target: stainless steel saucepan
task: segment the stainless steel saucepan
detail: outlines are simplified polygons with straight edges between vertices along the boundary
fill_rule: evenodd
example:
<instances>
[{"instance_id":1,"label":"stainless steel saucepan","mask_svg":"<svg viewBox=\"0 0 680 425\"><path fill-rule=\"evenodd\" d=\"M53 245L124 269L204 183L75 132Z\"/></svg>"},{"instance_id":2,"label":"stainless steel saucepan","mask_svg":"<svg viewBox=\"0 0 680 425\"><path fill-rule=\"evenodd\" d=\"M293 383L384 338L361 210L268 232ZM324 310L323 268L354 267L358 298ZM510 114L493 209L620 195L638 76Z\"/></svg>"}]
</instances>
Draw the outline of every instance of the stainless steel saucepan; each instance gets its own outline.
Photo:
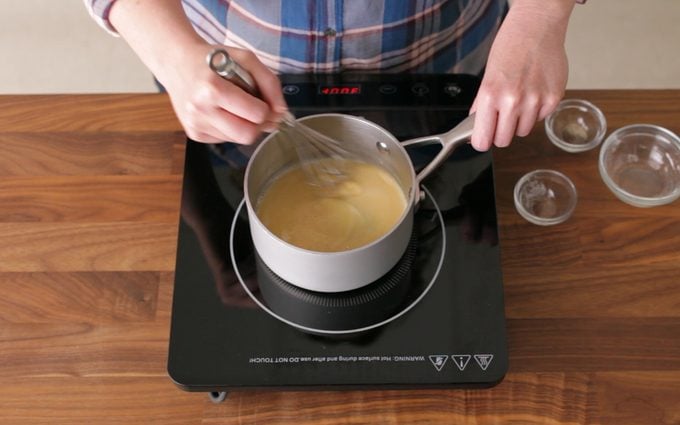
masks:
<instances>
[{"instance_id":1,"label":"stainless steel saucepan","mask_svg":"<svg viewBox=\"0 0 680 425\"><path fill-rule=\"evenodd\" d=\"M472 132L474 117L470 116L453 129L443 134L419 138L400 143L391 133L374 123L359 117L341 114L318 114L299 119L304 124L337 140L352 142L362 150L362 156L367 161L383 167L393 176L406 197L407 205L397 224L380 238L369 244L349 251L333 252L315 252L292 245L270 232L257 216L255 207L260 196L271 180L297 161L295 150L288 139L276 133L269 135L256 149L246 168L244 190L252 238L257 252L268 267L282 278L295 285L312 291L329 292L347 291L364 286L376 280L392 268L404 253L412 234L414 210L421 198L420 183L458 146L467 142ZM441 143L443 147L439 154L417 175L404 146Z\"/></svg>"},{"instance_id":2,"label":"stainless steel saucepan","mask_svg":"<svg viewBox=\"0 0 680 425\"><path fill-rule=\"evenodd\" d=\"M246 168L244 190L251 234L255 248L263 262L275 273L293 285L309 290L323 292L338 292L356 289L375 281L391 269L405 252L412 234L414 212L421 197L420 184L434 170L459 146L469 141L474 123L474 115L470 115L451 130L442 134L422 137L400 142L388 131L374 123L360 117L342 114L329 113L307 116L297 121L340 142L352 143L354 152L368 162L378 165L388 171L395 179L407 199L406 207L396 225L381 237L369 244L352 250L336 252L316 252L292 245L273 234L260 220L256 213L257 201L270 182L282 172L298 162L296 151L289 138L276 131L266 137L254 152ZM442 148L436 157L417 174L405 149L406 146L441 143ZM220 60L214 60L215 52L208 57L208 61L216 72L229 80L228 74L219 72L218 65L228 63L230 67L239 66L231 61L225 51L218 50ZM243 87L253 83L243 69L239 69L237 74L241 76L236 83Z\"/></svg>"}]
</instances>

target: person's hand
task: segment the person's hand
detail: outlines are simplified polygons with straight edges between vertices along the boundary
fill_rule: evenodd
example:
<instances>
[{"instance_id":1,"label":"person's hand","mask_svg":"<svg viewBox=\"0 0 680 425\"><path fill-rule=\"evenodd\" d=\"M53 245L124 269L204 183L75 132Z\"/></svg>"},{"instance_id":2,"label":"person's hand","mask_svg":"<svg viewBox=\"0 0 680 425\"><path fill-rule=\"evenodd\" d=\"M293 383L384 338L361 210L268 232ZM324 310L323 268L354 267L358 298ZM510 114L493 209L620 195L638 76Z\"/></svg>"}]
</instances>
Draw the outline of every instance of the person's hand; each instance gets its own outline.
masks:
<instances>
[{"instance_id":1,"label":"person's hand","mask_svg":"<svg viewBox=\"0 0 680 425\"><path fill-rule=\"evenodd\" d=\"M554 110L563 96L567 81L568 67L564 44L568 20L574 4L573 0L515 0L492 45L484 77L470 113L476 112L475 125L471 140L473 147L480 151L486 151L492 146L507 147L515 135L522 137L529 134L537 120L542 120Z\"/></svg>"},{"instance_id":2,"label":"person's hand","mask_svg":"<svg viewBox=\"0 0 680 425\"><path fill-rule=\"evenodd\" d=\"M253 143L262 130L272 130L286 109L278 78L250 52L234 48L225 48L234 59L252 75L262 99L255 98L237 86L225 80L212 71L206 61L207 56L215 47L205 42L194 30L185 13L180 0L117 0L110 9L109 20L118 32L128 43L167 91L178 118L188 136L197 141L214 143L228 141L244 144Z\"/></svg>"},{"instance_id":3,"label":"person's hand","mask_svg":"<svg viewBox=\"0 0 680 425\"><path fill-rule=\"evenodd\" d=\"M263 99L252 96L236 85L222 78L209 68L206 62L206 55L216 47L200 43L187 52L185 62L168 69L161 70L163 77L159 77L169 94L176 114L189 137L197 141L210 143L228 141L244 144L253 143L262 131L272 131L286 108L278 78L249 51L233 48L225 48L233 59L251 74Z\"/></svg>"}]
</instances>

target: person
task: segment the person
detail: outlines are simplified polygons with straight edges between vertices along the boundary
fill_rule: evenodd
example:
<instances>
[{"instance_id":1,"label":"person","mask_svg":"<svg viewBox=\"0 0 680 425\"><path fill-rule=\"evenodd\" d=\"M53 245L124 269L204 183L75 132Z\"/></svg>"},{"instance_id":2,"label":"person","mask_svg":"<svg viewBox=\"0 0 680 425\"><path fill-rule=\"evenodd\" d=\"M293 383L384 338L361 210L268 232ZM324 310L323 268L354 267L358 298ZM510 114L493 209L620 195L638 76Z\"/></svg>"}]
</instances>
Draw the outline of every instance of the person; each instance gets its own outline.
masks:
<instances>
[{"instance_id":1,"label":"person","mask_svg":"<svg viewBox=\"0 0 680 425\"><path fill-rule=\"evenodd\" d=\"M252 144L263 131L273 131L286 108L277 74L292 72L330 73L337 72L441 73L446 72L483 74L481 85L471 108L476 114L471 144L479 151L508 146L515 135L526 136L536 123L554 110L563 96L567 81L568 67L564 44L569 18L576 0L513 0L509 8L505 0L435 0L419 2L396 0L366 1L356 0L283 0L276 2L248 0L84 0L92 16L111 33L122 36L169 94L174 110L188 136L197 141L211 143L230 141L241 144ZM252 74L263 98L257 99L213 73L206 64L206 56L217 45L225 46L230 55Z\"/></svg>"}]
</instances>

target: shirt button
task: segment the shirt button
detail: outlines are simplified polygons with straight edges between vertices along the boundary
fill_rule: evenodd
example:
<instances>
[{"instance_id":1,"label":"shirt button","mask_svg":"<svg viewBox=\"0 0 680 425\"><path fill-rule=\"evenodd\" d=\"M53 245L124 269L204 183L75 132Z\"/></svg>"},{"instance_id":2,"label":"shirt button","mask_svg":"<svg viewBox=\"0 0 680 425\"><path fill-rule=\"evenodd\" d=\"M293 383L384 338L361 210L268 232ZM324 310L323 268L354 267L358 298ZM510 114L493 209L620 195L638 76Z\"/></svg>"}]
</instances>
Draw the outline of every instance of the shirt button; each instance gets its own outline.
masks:
<instances>
[{"instance_id":1,"label":"shirt button","mask_svg":"<svg viewBox=\"0 0 680 425\"><path fill-rule=\"evenodd\" d=\"M324 34L327 37L335 37L337 34L336 30L333 30L335 29L329 27L325 29Z\"/></svg>"}]
</instances>

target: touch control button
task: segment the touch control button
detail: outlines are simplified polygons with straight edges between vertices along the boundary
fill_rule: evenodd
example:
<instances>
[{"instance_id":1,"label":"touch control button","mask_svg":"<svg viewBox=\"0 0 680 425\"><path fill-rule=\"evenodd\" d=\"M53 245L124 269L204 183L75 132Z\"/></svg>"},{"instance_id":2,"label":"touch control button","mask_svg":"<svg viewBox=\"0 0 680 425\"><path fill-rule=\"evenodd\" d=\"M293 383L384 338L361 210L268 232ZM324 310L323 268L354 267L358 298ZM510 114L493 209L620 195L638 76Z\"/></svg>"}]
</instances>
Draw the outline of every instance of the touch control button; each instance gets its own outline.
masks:
<instances>
[{"instance_id":1,"label":"touch control button","mask_svg":"<svg viewBox=\"0 0 680 425\"><path fill-rule=\"evenodd\" d=\"M294 85L284 85L282 89L283 93L289 95L294 95L298 93L299 93L300 90L298 86Z\"/></svg>"},{"instance_id":2,"label":"touch control button","mask_svg":"<svg viewBox=\"0 0 680 425\"><path fill-rule=\"evenodd\" d=\"M384 84L379 86L379 92L383 94L388 95L394 94L397 92L397 88L395 85L391 84Z\"/></svg>"},{"instance_id":3,"label":"touch control button","mask_svg":"<svg viewBox=\"0 0 680 425\"><path fill-rule=\"evenodd\" d=\"M418 96L422 96L426 95L430 91L427 85L423 83L417 83L412 86L411 91Z\"/></svg>"},{"instance_id":4,"label":"touch control button","mask_svg":"<svg viewBox=\"0 0 680 425\"><path fill-rule=\"evenodd\" d=\"M448 95L452 97L454 97L461 93L462 89L458 85L453 83L450 83L444 86L444 92Z\"/></svg>"}]
</instances>

